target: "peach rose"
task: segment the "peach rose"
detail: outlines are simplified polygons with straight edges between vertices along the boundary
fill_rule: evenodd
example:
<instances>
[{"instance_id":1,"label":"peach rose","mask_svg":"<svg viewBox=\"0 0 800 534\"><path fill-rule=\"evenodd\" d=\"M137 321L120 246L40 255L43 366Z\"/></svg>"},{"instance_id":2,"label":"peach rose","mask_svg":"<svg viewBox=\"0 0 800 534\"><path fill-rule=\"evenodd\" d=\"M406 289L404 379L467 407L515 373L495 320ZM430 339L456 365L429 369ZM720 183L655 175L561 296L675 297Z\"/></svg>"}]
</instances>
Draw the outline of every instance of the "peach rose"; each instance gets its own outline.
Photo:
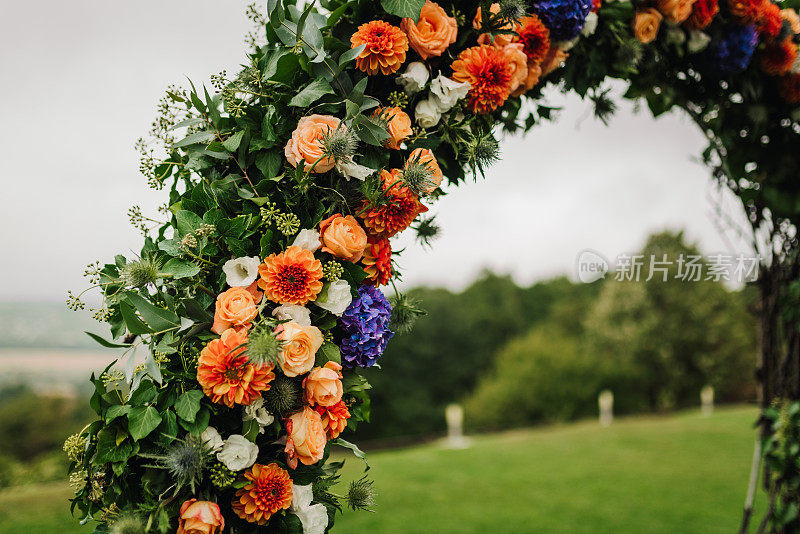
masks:
<instances>
[{"instance_id":1,"label":"peach rose","mask_svg":"<svg viewBox=\"0 0 800 534\"><path fill-rule=\"evenodd\" d=\"M528 58L524 51L522 43L513 43L507 45L503 48L508 62L512 67L511 71L512 75L511 86L512 95L520 86L523 86L528 74Z\"/></svg>"},{"instance_id":2,"label":"peach rose","mask_svg":"<svg viewBox=\"0 0 800 534\"><path fill-rule=\"evenodd\" d=\"M178 529L176 534L216 534L221 533L224 528L224 520L219 507L216 503L207 501L199 501L196 499L191 499L184 502L180 508Z\"/></svg>"},{"instance_id":3,"label":"peach rose","mask_svg":"<svg viewBox=\"0 0 800 534\"><path fill-rule=\"evenodd\" d=\"M659 11L667 21L677 24L684 22L691 14L693 5L695 0L656 0L656 6Z\"/></svg>"},{"instance_id":4,"label":"peach rose","mask_svg":"<svg viewBox=\"0 0 800 534\"><path fill-rule=\"evenodd\" d=\"M541 76L546 76L563 65L569 55L568 53L556 46L551 46L541 64Z\"/></svg>"},{"instance_id":5,"label":"peach rose","mask_svg":"<svg viewBox=\"0 0 800 534\"><path fill-rule=\"evenodd\" d=\"M542 69L539 63L532 62L528 62L528 68L527 75L523 83L518 87L516 91L511 93L511 96L519 96L530 90L538 83L542 73Z\"/></svg>"},{"instance_id":6,"label":"peach rose","mask_svg":"<svg viewBox=\"0 0 800 534\"><path fill-rule=\"evenodd\" d=\"M384 143L387 148L395 149L399 149L402 142L412 134L411 119L408 115L398 107L387 107L385 108L378 108L373 115L373 117L381 117L387 121L387 129L390 136Z\"/></svg>"},{"instance_id":7,"label":"peach rose","mask_svg":"<svg viewBox=\"0 0 800 534\"><path fill-rule=\"evenodd\" d=\"M404 18L401 24L401 28L407 35L410 46L425 60L433 56L441 56L448 46L456 41L457 35L457 23L455 18L448 16L443 8L434 2L427 0L421 10L418 23L409 18Z\"/></svg>"},{"instance_id":8,"label":"peach rose","mask_svg":"<svg viewBox=\"0 0 800 534\"><path fill-rule=\"evenodd\" d=\"M323 244L322 251L330 253L335 256L354 263L362 258L367 242L366 232L352 215L344 216L337 213L320 222L319 228L320 238Z\"/></svg>"},{"instance_id":9,"label":"peach rose","mask_svg":"<svg viewBox=\"0 0 800 534\"><path fill-rule=\"evenodd\" d=\"M494 40L489 34L485 33L479 36L477 40L478 44L491 44L498 47L503 47L513 42L517 36L510 33L498 34L494 35ZM482 26L482 17L481 8L480 5L477 9L476 14L473 20L473 28L480 30ZM517 31L519 25L512 25L511 23L507 23L500 28L503 30L510 30ZM498 3L493 3L490 7L491 14L498 14L500 7Z\"/></svg>"},{"instance_id":10,"label":"peach rose","mask_svg":"<svg viewBox=\"0 0 800 534\"><path fill-rule=\"evenodd\" d=\"M286 423L287 437L284 451L287 455L287 462L292 469L296 468L299 461L305 465L311 465L322 459L326 443L326 434L320 414L311 408L307 406L301 411L296 413L289 417Z\"/></svg>"},{"instance_id":11,"label":"peach rose","mask_svg":"<svg viewBox=\"0 0 800 534\"><path fill-rule=\"evenodd\" d=\"M431 193L442 184L443 174L433 153L430 149L416 148L411 153L407 161L406 166L412 161L417 160L421 163L427 165L432 172L429 178L431 182L422 192L425 193Z\"/></svg>"},{"instance_id":12,"label":"peach rose","mask_svg":"<svg viewBox=\"0 0 800 534\"><path fill-rule=\"evenodd\" d=\"M219 295L216 302L214 320L211 331L220 335L229 328L236 327L249 328L251 322L258 313L257 302L261 301L261 293L256 290L253 284L248 288L233 287Z\"/></svg>"},{"instance_id":13,"label":"peach rose","mask_svg":"<svg viewBox=\"0 0 800 534\"><path fill-rule=\"evenodd\" d=\"M782 20L788 22L792 32L796 34L800 34L800 17L794 9L789 8L780 10Z\"/></svg>"},{"instance_id":14,"label":"peach rose","mask_svg":"<svg viewBox=\"0 0 800 534\"><path fill-rule=\"evenodd\" d=\"M293 377L306 373L311 370L314 364L316 353L323 343L323 337L321 331L316 326L304 326L295 322L287 322L278 326L275 331L277 339L284 341L284 345L281 354L281 369L286 376Z\"/></svg>"},{"instance_id":15,"label":"peach rose","mask_svg":"<svg viewBox=\"0 0 800 534\"><path fill-rule=\"evenodd\" d=\"M636 39L645 44L652 42L657 36L661 23L663 17L659 11L653 8L645 8L647 9L637 10L633 22L633 29Z\"/></svg>"},{"instance_id":16,"label":"peach rose","mask_svg":"<svg viewBox=\"0 0 800 534\"><path fill-rule=\"evenodd\" d=\"M336 162L331 158L323 158L322 139L330 130L334 130L340 127L341 123L340 119L332 116L315 114L301 118L290 139L285 146L285 157L290 164L295 167L302 162L304 170L308 171L315 162L317 163L312 172L321 173L331 170Z\"/></svg>"},{"instance_id":17,"label":"peach rose","mask_svg":"<svg viewBox=\"0 0 800 534\"><path fill-rule=\"evenodd\" d=\"M343 393L341 365L333 361L329 361L322 367L314 367L303 381L303 386L307 403L311 406L319 405L322 406L331 406L337 403L341 400Z\"/></svg>"}]
</instances>

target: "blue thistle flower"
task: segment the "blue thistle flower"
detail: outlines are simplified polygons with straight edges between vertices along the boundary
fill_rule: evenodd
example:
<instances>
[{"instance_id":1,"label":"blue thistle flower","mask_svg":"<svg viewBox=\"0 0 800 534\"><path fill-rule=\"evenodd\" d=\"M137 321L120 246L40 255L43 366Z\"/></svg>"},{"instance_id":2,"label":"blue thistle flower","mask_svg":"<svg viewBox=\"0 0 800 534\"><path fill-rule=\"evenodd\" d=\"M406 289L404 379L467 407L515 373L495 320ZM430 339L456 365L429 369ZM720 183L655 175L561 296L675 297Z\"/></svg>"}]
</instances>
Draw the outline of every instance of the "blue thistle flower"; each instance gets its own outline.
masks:
<instances>
[{"instance_id":1,"label":"blue thistle flower","mask_svg":"<svg viewBox=\"0 0 800 534\"><path fill-rule=\"evenodd\" d=\"M379 289L370 285L363 285L358 289L359 297L354 299L342 315L341 323L344 334L341 345L342 362L344 366L353 367L369 367L375 364L385 349L386 345L394 334L389 328L389 324L391 317L391 305Z\"/></svg>"},{"instance_id":2,"label":"blue thistle flower","mask_svg":"<svg viewBox=\"0 0 800 534\"><path fill-rule=\"evenodd\" d=\"M541 0L533 3L532 10L542 21L550 32L551 42L568 41L578 36L593 5L591 0Z\"/></svg>"}]
</instances>

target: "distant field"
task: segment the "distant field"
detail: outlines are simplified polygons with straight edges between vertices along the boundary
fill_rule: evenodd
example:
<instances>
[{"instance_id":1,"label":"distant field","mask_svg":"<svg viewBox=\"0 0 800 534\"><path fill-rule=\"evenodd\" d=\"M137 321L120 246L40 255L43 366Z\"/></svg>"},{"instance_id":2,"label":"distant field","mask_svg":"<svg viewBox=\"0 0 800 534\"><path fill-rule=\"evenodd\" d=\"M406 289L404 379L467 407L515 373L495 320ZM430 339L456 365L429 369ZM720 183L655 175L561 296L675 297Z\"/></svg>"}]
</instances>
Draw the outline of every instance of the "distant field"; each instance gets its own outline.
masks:
<instances>
[{"instance_id":1,"label":"distant field","mask_svg":"<svg viewBox=\"0 0 800 534\"><path fill-rule=\"evenodd\" d=\"M447 450L434 445L373 453L369 458L379 495L377 514L347 512L337 520L337 534L482 533L731 533L738 529L752 452L756 411L748 406L718 410L711 418L703 418L695 411L668 417L637 417L619 421L609 428L600 428L594 421L476 437L468 450ZM0 492L0 530L5 534L55 533L66 534L87 532L70 520L65 500L70 491L61 483ZM350 460L345 475L349 479L360 475L360 460Z\"/></svg>"}]
</instances>

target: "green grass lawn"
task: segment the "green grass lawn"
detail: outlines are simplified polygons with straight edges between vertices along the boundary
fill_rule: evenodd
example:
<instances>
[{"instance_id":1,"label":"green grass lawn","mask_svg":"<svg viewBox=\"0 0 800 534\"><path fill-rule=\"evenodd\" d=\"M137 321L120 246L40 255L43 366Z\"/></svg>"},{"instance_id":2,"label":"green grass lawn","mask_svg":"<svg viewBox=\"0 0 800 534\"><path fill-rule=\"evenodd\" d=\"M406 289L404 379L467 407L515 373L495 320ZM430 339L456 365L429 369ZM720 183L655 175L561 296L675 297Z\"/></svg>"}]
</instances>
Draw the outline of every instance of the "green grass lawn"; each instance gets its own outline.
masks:
<instances>
[{"instance_id":1,"label":"green grass lawn","mask_svg":"<svg viewBox=\"0 0 800 534\"><path fill-rule=\"evenodd\" d=\"M719 410L710 418L702 418L694 411L667 417L642 417L619 420L610 428L600 428L594 421L476 437L466 450L447 450L434 445L370 454L371 474L379 491L377 513L347 512L337 520L336 533L491 533L567 532L572 533L731 533L738 528L753 448L755 409L738 407ZM6 534L50 533L68 534L86 532L70 519L65 502L70 492L63 484L50 484L0 492L0 531ZM345 475L347 479L360 476L360 460L349 460Z\"/></svg>"}]
</instances>

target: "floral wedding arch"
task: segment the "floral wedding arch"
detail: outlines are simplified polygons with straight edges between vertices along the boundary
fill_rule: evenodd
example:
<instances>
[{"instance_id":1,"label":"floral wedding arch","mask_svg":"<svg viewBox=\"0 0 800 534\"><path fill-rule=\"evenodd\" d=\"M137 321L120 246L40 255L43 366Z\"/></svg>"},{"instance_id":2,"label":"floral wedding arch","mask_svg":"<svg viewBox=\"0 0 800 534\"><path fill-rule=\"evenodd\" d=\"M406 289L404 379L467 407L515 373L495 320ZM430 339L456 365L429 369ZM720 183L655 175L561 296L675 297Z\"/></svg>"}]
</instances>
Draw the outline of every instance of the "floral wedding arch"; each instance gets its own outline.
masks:
<instances>
[{"instance_id":1,"label":"floral wedding arch","mask_svg":"<svg viewBox=\"0 0 800 534\"><path fill-rule=\"evenodd\" d=\"M760 380L762 391L765 478L771 504L764 523L785 531L797 527L799 358L797 240L792 222L800 213L800 61L798 55L800 20L794 7L760 0L508 0L499 2L406 0L322 0L321 5L297 6L294 0L269 0L262 21L267 43L255 47L242 71L230 80L223 74L212 78L216 89L170 90L153 132L164 154L142 141L142 169L153 188L168 190L167 223L152 229L136 209L130 215L148 234L139 256L91 266L86 272L105 297L95 316L110 326L110 337L92 336L100 344L123 353L94 382L90 404L99 418L66 443L76 495L71 508L100 532L248 533L252 532L321 533L331 529L340 508L369 509L372 483L365 477L341 491L334 489L342 463L329 455L336 445L364 454L341 436L369 419L369 387L360 370L376 364L394 332L408 329L419 309L397 291L390 302L380 289L397 277L390 238L411 227L423 241L437 233L434 218L424 215L444 190L480 173L498 156L497 130L526 130L551 117L540 90L549 83L590 98L602 120L615 110L603 82L614 77L628 83L627 98L644 100L656 116L675 107L685 110L708 136L704 159L718 181L739 195L762 242ZM78 296L70 295L71 307L84 307Z\"/></svg>"}]
</instances>

